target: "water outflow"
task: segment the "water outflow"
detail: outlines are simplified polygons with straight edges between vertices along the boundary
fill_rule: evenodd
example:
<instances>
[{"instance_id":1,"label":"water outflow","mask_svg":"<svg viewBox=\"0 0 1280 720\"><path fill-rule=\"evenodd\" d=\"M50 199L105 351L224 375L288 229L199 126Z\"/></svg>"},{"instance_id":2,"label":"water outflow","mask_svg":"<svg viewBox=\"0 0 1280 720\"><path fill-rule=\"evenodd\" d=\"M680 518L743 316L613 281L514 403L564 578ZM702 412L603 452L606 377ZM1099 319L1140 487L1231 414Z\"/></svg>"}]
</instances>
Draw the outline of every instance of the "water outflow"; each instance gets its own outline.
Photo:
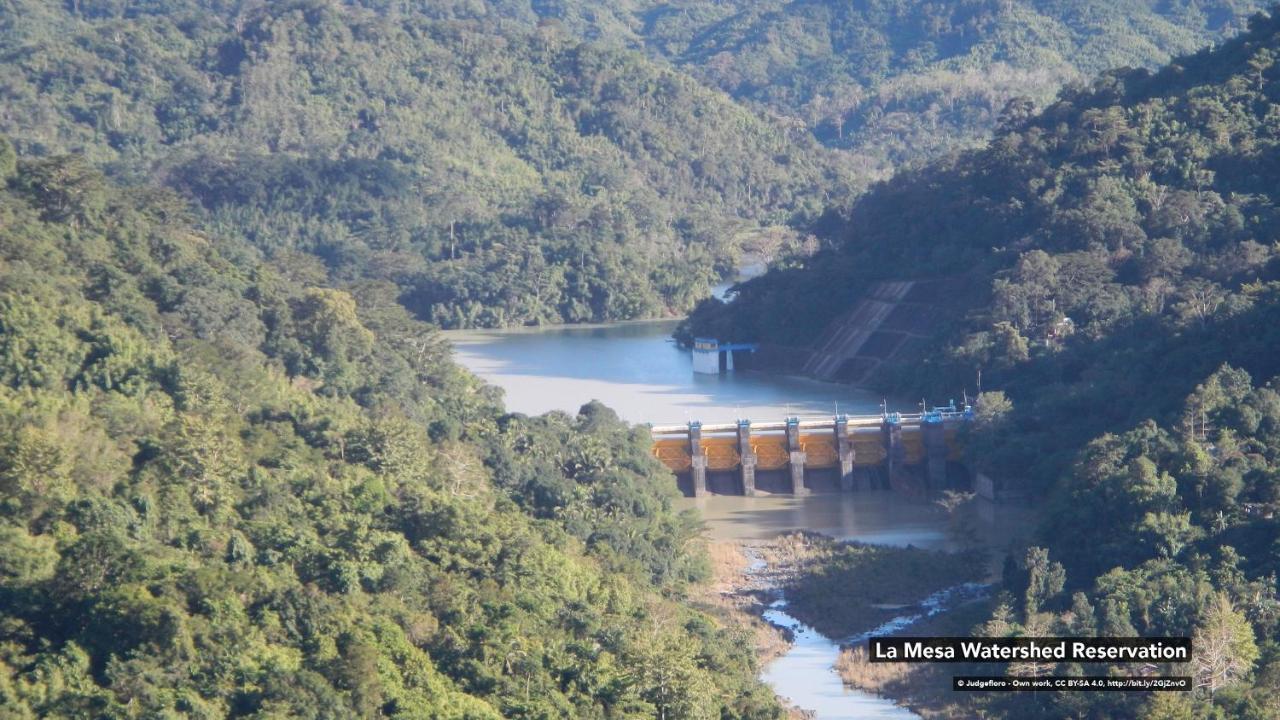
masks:
<instances>
[{"instance_id":1,"label":"water outflow","mask_svg":"<svg viewBox=\"0 0 1280 720\"><path fill-rule=\"evenodd\" d=\"M794 639L791 648L767 667L761 677L779 696L801 708L815 713L814 720L918 720L919 716L887 699L863 691L846 688L834 667L840 652L838 645L785 612L786 602L778 599L762 614L767 621L791 631Z\"/></svg>"},{"instance_id":2,"label":"water outflow","mask_svg":"<svg viewBox=\"0 0 1280 720\"><path fill-rule=\"evenodd\" d=\"M801 708L815 713L815 720L918 720L919 716L887 699L863 691L846 688L834 667L841 651L839 645L785 612L786 599L778 599L762 614L766 620L793 633L794 642L788 652L770 664L761 676L779 695ZM965 583L933 593L918 604L918 611L893 618L870 631L847 638L843 644L856 646L872 636L900 632L923 619L937 615L963 603L986 597L990 589L989 584ZM753 563L752 570L762 567Z\"/></svg>"},{"instance_id":3,"label":"water outflow","mask_svg":"<svg viewBox=\"0 0 1280 720\"><path fill-rule=\"evenodd\" d=\"M556 410L571 412L592 399L602 400L630 422L730 422L738 418L778 419L791 414L878 413L882 397L843 385L749 373L702 376L693 374L690 353L669 342L675 320L597 326L447 333L460 361L483 379L504 389L508 410L533 414ZM714 538L764 541L792 529L818 530L838 539L884 545L947 548L947 516L929 503L915 503L884 491L807 497L720 497L680 500L682 507L695 507L705 519ZM763 672L763 679L800 707L816 711L818 720L896 720L918 717L881 697L845 688L833 668L840 652L837 644L795 620L778 603L764 617L795 632L795 645ZM920 607L874 632L896 632L960 599L964 592L931 595ZM1018 526L1003 517L991 527L1006 529ZM911 410L914 404L899 405L890 409Z\"/></svg>"}]
</instances>

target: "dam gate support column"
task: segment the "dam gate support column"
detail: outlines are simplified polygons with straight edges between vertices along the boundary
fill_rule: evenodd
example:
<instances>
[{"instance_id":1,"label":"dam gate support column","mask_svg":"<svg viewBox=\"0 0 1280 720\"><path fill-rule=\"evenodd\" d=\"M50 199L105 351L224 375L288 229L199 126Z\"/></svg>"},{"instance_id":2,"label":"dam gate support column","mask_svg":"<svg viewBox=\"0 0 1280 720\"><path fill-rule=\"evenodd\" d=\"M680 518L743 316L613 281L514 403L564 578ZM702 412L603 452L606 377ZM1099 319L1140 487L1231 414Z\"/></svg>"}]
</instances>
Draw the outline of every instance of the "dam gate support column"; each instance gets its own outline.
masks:
<instances>
[{"instance_id":1,"label":"dam gate support column","mask_svg":"<svg viewBox=\"0 0 1280 720\"><path fill-rule=\"evenodd\" d=\"M947 484L946 466L948 450L946 440L944 423L941 418L926 418L921 425L922 440L925 452L926 478L927 486L929 491L938 491L944 489Z\"/></svg>"},{"instance_id":2,"label":"dam gate support column","mask_svg":"<svg viewBox=\"0 0 1280 720\"><path fill-rule=\"evenodd\" d=\"M852 441L848 434L848 419L846 415L838 415L835 420L835 434L840 476L840 488L842 492L852 492L854 488L854 470L855 453Z\"/></svg>"},{"instance_id":3,"label":"dam gate support column","mask_svg":"<svg viewBox=\"0 0 1280 720\"><path fill-rule=\"evenodd\" d=\"M786 442L790 460L790 475L793 495L798 496L808 495L808 490L804 483L804 468L807 454L803 451L800 442L799 421L798 417L788 417L786 421Z\"/></svg>"},{"instance_id":4,"label":"dam gate support column","mask_svg":"<svg viewBox=\"0 0 1280 720\"><path fill-rule=\"evenodd\" d=\"M701 438L701 422L693 421L688 424L688 434L690 446L692 490L694 497L701 497L707 495L707 458L705 449L702 445Z\"/></svg>"},{"instance_id":5,"label":"dam gate support column","mask_svg":"<svg viewBox=\"0 0 1280 720\"><path fill-rule=\"evenodd\" d=\"M896 413L885 415L882 425L882 431L886 457L885 461L888 477L891 487L897 487L901 474L905 469L906 463L905 448L902 441L902 434L901 417Z\"/></svg>"},{"instance_id":6,"label":"dam gate support column","mask_svg":"<svg viewBox=\"0 0 1280 720\"><path fill-rule=\"evenodd\" d=\"M738 443L739 447L741 480L743 494L748 497L755 496L755 475L757 460L750 443L751 431L749 420L738 420Z\"/></svg>"}]
</instances>

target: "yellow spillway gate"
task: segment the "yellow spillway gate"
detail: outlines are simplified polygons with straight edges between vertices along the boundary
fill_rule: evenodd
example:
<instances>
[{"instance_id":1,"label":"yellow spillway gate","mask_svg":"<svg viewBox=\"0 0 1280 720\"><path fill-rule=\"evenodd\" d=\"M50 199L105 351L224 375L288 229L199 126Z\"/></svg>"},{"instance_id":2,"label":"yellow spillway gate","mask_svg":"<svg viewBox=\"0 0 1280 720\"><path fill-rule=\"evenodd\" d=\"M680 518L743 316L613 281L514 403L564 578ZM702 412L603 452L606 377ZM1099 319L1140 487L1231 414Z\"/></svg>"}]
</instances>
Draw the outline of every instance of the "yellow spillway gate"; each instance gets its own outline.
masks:
<instances>
[{"instance_id":1,"label":"yellow spillway gate","mask_svg":"<svg viewBox=\"0 0 1280 720\"><path fill-rule=\"evenodd\" d=\"M682 473L688 471L692 464L688 440L681 438L663 438L654 441L652 452L657 459L675 473Z\"/></svg>"},{"instance_id":2,"label":"yellow spillway gate","mask_svg":"<svg viewBox=\"0 0 1280 720\"><path fill-rule=\"evenodd\" d=\"M783 438L757 437L752 437L751 446L757 460L757 470L777 470L787 467L790 461L790 456Z\"/></svg>"},{"instance_id":3,"label":"yellow spillway gate","mask_svg":"<svg viewBox=\"0 0 1280 720\"><path fill-rule=\"evenodd\" d=\"M836 450L833 435L827 434L822 436L806 435L800 435L800 449L806 453L805 466L809 468L825 468L835 466L838 462L838 455Z\"/></svg>"},{"instance_id":4,"label":"yellow spillway gate","mask_svg":"<svg viewBox=\"0 0 1280 720\"><path fill-rule=\"evenodd\" d=\"M702 437L702 446L707 458L707 469L711 471L720 471L731 470L738 467L741 462L741 457L738 451L738 440L734 437Z\"/></svg>"},{"instance_id":5,"label":"yellow spillway gate","mask_svg":"<svg viewBox=\"0 0 1280 720\"><path fill-rule=\"evenodd\" d=\"M955 462L960 462L963 458L963 447L960 441L958 428L953 427L948 427L945 431L945 441L948 449L947 460Z\"/></svg>"},{"instance_id":6,"label":"yellow spillway gate","mask_svg":"<svg viewBox=\"0 0 1280 720\"><path fill-rule=\"evenodd\" d=\"M905 462L909 465L919 464L923 459L925 455L925 450L923 440L923 433L917 428L912 431L904 429L902 433L902 445L905 457Z\"/></svg>"},{"instance_id":7,"label":"yellow spillway gate","mask_svg":"<svg viewBox=\"0 0 1280 720\"><path fill-rule=\"evenodd\" d=\"M878 430L874 432L852 434L851 440L854 453L854 462L856 466L877 466L884 462L887 455L884 447L881 433Z\"/></svg>"},{"instance_id":8,"label":"yellow spillway gate","mask_svg":"<svg viewBox=\"0 0 1280 720\"><path fill-rule=\"evenodd\" d=\"M691 474L695 495L707 493L707 472L727 473L742 470L742 489L749 494L756 492L755 471L786 471L792 459L792 450L803 452L805 469L822 470L841 467L841 450L852 450L854 467L886 469L894 486L912 490L919 476L927 477L925 488L945 483L945 465L936 462L944 452L948 462L963 462L964 434L959 425L973 417L968 405L960 412L953 405L910 415L897 414L859 417L839 416L831 421L790 417L784 423L772 422L753 425L748 422L651 426L653 456L677 475ZM753 469L743 466L743 440L748 441L755 460ZM696 443L706 464L691 456L691 443ZM942 447L933 446L939 440L946 444Z\"/></svg>"}]
</instances>

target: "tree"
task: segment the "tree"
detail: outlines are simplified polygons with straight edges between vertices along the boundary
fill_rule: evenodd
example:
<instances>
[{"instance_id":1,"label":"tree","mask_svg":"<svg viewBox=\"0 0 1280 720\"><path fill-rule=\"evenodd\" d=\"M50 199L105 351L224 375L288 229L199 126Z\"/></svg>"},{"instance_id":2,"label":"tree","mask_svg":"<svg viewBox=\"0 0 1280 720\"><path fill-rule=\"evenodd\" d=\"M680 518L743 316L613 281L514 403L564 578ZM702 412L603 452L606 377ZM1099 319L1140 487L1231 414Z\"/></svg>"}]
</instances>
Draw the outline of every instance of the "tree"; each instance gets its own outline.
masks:
<instances>
[{"instance_id":1,"label":"tree","mask_svg":"<svg viewBox=\"0 0 1280 720\"><path fill-rule=\"evenodd\" d=\"M1185 694L1177 692L1154 692L1147 703L1141 720L1194 720L1193 705Z\"/></svg>"},{"instance_id":2,"label":"tree","mask_svg":"<svg viewBox=\"0 0 1280 720\"><path fill-rule=\"evenodd\" d=\"M1248 67L1253 72L1256 87L1260 92L1263 88L1264 80L1264 73L1275 65L1276 59L1275 51L1271 48L1263 47L1256 51L1248 61Z\"/></svg>"},{"instance_id":3,"label":"tree","mask_svg":"<svg viewBox=\"0 0 1280 720\"><path fill-rule=\"evenodd\" d=\"M1043 329L1056 317L1056 306L1055 297L1058 287L1058 275L1061 263L1053 256L1039 249L1026 252L1020 257L1015 270L1015 276L1020 286L1025 289L1029 306L1031 323L1028 328Z\"/></svg>"},{"instance_id":4,"label":"tree","mask_svg":"<svg viewBox=\"0 0 1280 720\"><path fill-rule=\"evenodd\" d=\"M74 228L99 219L106 207L107 199L107 185L101 173L80 155L67 155L29 162L20 175L19 184L42 210L46 219L55 222L66 222Z\"/></svg>"},{"instance_id":5,"label":"tree","mask_svg":"<svg viewBox=\"0 0 1280 720\"><path fill-rule=\"evenodd\" d=\"M327 380L336 381L346 377L352 370L354 361L369 355L376 336L360 322L355 301L346 291L326 288L310 288L296 304L294 311L294 320L298 328L298 335L310 351L307 358L309 368Z\"/></svg>"},{"instance_id":6,"label":"tree","mask_svg":"<svg viewBox=\"0 0 1280 720\"><path fill-rule=\"evenodd\" d=\"M1102 621L1099 634L1102 636L1129 637L1137 636L1139 633L1133 625L1130 609L1126 601L1121 598L1107 597L1102 600Z\"/></svg>"},{"instance_id":7,"label":"tree","mask_svg":"<svg viewBox=\"0 0 1280 720\"><path fill-rule=\"evenodd\" d=\"M1175 311L1186 321L1194 321L1202 328L1207 326L1210 320L1224 301L1226 294L1222 287L1213 281L1198 279L1193 279L1184 285L1183 289L1178 294L1180 299L1174 306Z\"/></svg>"},{"instance_id":8,"label":"tree","mask_svg":"<svg viewBox=\"0 0 1280 720\"><path fill-rule=\"evenodd\" d=\"M0 525L0 544L6 551L0 558L0 586L21 587L49 579L53 576L59 557L54 545L54 538L48 535L31 535L24 529L8 525Z\"/></svg>"},{"instance_id":9,"label":"tree","mask_svg":"<svg viewBox=\"0 0 1280 720\"><path fill-rule=\"evenodd\" d=\"M992 329L993 343L997 361L1006 364L1014 364L1025 362L1029 357L1029 345L1027 340L1011 322L1002 321L996 323Z\"/></svg>"},{"instance_id":10,"label":"tree","mask_svg":"<svg viewBox=\"0 0 1280 720\"><path fill-rule=\"evenodd\" d=\"M1072 604L1070 612L1070 632L1072 636L1091 637L1097 633L1097 622L1094 607L1083 592L1075 592L1072 596Z\"/></svg>"},{"instance_id":11,"label":"tree","mask_svg":"<svg viewBox=\"0 0 1280 720\"><path fill-rule=\"evenodd\" d=\"M641 697L653 704L655 717L659 720L710 720L717 714L705 693L710 689L705 672L699 668L689 646L679 640L676 623L680 620L668 609L655 607L646 619L639 635L633 639L633 665L637 671Z\"/></svg>"},{"instance_id":12,"label":"tree","mask_svg":"<svg viewBox=\"0 0 1280 720\"><path fill-rule=\"evenodd\" d=\"M1175 557L1192 542L1204 533L1192 523L1189 512L1179 513L1157 512L1159 513L1146 513L1137 529L1145 538L1146 542L1154 548L1161 557Z\"/></svg>"},{"instance_id":13,"label":"tree","mask_svg":"<svg viewBox=\"0 0 1280 720\"><path fill-rule=\"evenodd\" d=\"M39 517L46 510L66 502L74 496L75 489L71 481L71 464L67 448L63 447L58 436L51 429L29 425L19 428L7 442L0 446L0 488L9 504L15 504L18 517Z\"/></svg>"},{"instance_id":14,"label":"tree","mask_svg":"<svg viewBox=\"0 0 1280 720\"><path fill-rule=\"evenodd\" d=\"M350 635L345 635L337 640L340 657L335 664L334 670L336 686L350 692L352 705L360 717L372 717L378 715L382 705L384 692L377 665L378 651L363 639Z\"/></svg>"},{"instance_id":15,"label":"tree","mask_svg":"<svg viewBox=\"0 0 1280 720\"><path fill-rule=\"evenodd\" d=\"M1006 594L992 612L992 616L982 627L979 634L986 637L1009 637L1021 632L1021 626L1017 624L1015 614Z\"/></svg>"},{"instance_id":16,"label":"tree","mask_svg":"<svg viewBox=\"0 0 1280 720\"><path fill-rule=\"evenodd\" d=\"M1028 618L1035 614L1062 591L1066 580L1065 570L1059 562L1050 562L1048 549L1032 547L1027 550L1025 564L1029 578L1025 596L1025 613Z\"/></svg>"},{"instance_id":17,"label":"tree","mask_svg":"<svg viewBox=\"0 0 1280 720\"><path fill-rule=\"evenodd\" d=\"M997 124L997 134L1006 134L1018 129L1034 116L1036 108L1034 100L1024 96L1016 96L1007 100L1001 112Z\"/></svg>"},{"instance_id":18,"label":"tree","mask_svg":"<svg viewBox=\"0 0 1280 720\"><path fill-rule=\"evenodd\" d=\"M1212 696L1215 692L1240 680L1250 672L1259 656L1253 630L1246 618L1236 610L1229 597L1223 593L1215 593L1203 613L1202 620L1193 638L1195 687L1204 689Z\"/></svg>"},{"instance_id":19,"label":"tree","mask_svg":"<svg viewBox=\"0 0 1280 720\"><path fill-rule=\"evenodd\" d=\"M10 139L4 135L0 135L0 186L2 186L15 176L17 168L17 154Z\"/></svg>"},{"instance_id":20,"label":"tree","mask_svg":"<svg viewBox=\"0 0 1280 720\"><path fill-rule=\"evenodd\" d=\"M1003 391L991 391L980 394L976 400L974 423L979 429L994 428L1000 427L1013 410L1013 402L1008 399Z\"/></svg>"}]
</instances>

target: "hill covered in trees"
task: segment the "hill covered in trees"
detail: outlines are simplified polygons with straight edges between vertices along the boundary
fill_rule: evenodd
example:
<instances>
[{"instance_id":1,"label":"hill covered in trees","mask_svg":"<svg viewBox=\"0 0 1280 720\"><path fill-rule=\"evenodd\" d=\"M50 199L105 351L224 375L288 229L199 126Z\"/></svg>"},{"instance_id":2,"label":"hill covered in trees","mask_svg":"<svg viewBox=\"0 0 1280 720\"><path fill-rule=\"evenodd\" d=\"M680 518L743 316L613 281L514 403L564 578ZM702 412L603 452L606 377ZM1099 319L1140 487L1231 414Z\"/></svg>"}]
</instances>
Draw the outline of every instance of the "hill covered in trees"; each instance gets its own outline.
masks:
<instances>
[{"instance_id":1,"label":"hill covered in trees","mask_svg":"<svg viewBox=\"0 0 1280 720\"><path fill-rule=\"evenodd\" d=\"M687 586L707 573L694 518L673 512L671 483L648 451L648 437L599 406L534 419L504 414L495 393L450 362L447 344L398 305L396 287L370 280L340 290L283 276L240 240L195 229L186 203L166 189L117 185L76 155L20 160L0 138L0 707L5 717L610 718L778 718L773 695L755 681L751 644L682 602Z\"/></svg>"},{"instance_id":2,"label":"hill covered in trees","mask_svg":"<svg viewBox=\"0 0 1280 720\"><path fill-rule=\"evenodd\" d=\"M991 144L894 177L858 200L838 245L797 267L748 282L731 305L705 303L692 327L727 339L783 338L800 344L820 330L823 322L877 279L948 278L964 289L939 306L944 323L897 371L877 378L884 387L942 398L973 390L980 369L984 391L970 446L973 459L1007 492L1047 503L1037 549L1006 569L1005 586L990 621L974 631L989 634L1195 635L1204 651L1186 671L1200 683L1196 696L1106 697L1088 693L956 700L1004 717L1273 718L1280 707L1280 586L1280 478L1277 474L1280 288L1275 242L1280 233L1280 124L1280 19L1261 17L1244 36L1161 69L1107 73L1089 87L1068 90L1042 112L1010 114ZM820 316L806 328L793 319Z\"/></svg>"},{"instance_id":3,"label":"hill covered in trees","mask_svg":"<svg viewBox=\"0 0 1280 720\"><path fill-rule=\"evenodd\" d=\"M202 226L245 239L278 263L335 281L388 280L403 288L402 301L418 316L446 326L616 320L684 311L734 266L743 247L764 228L802 223L819 214L829 193L848 194L853 173L811 139L760 117L697 81L636 52L582 42L564 33L511 21L438 19L422 12L394 12L378 4L299 0L244 4L188 1L168 3L18 2L0 18L1 125L22 152L34 155L79 152L127 180L154 179L195 199Z\"/></svg>"},{"instance_id":4,"label":"hill covered in trees","mask_svg":"<svg viewBox=\"0 0 1280 720\"><path fill-rule=\"evenodd\" d=\"M176 189L195 202L197 225L262 248L275 266L337 284L376 279L400 286L399 300L418 317L448 327L615 320L685 312L748 251L783 259L813 250L804 228L899 163L921 160L984 138L1013 96L1044 100L1065 80L1118 64L1149 65L1234 32L1257 4L1249 0L1159 3L1025 2L893 3L409 3L392 0L269 0L264 2L79 0L65 3L12 0L0 18L0 127L26 155L80 152L126 182L152 182Z\"/></svg>"},{"instance_id":5,"label":"hill covered in trees","mask_svg":"<svg viewBox=\"0 0 1280 720\"><path fill-rule=\"evenodd\" d=\"M436 11L454 16L512 18L529 24L552 21L578 36L643 49L791 126L808 130L828 146L851 150L864 177L884 176L899 164L931 159L948 150L980 143L993 131L1007 102L1018 97L1046 104L1064 83L1084 81L1114 67L1154 67L1237 33L1251 14L1268 7L1264 0L1235 0L1151 2L1144 0L962 0L958 2L887 0L842 3L823 0L715 1L687 0L679 2L446 3Z\"/></svg>"},{"instance_id":6,"label":"hill covered in trees","mask_svg":"<svg viewBox=\"0 0 1280 720\"><path fill-rule=\"evenodd\" d=\"M1264 2L1055 2L988 0L941 3L920 1L898 2L834 3L812 1L738 4L733 15L717 21L679 50L683 63L698 63L696 74L738 96L802 121L827 145L853 150L867 166L885 168L932 159L946 151L984 141L995 128L1003 108L1013 98L1030 98L1039 105L1049 101L1064 83L1083 80L1115 67L1151 67L1238 32L1248 15L1266 6Z\"/></svg>"}]
</instances>

